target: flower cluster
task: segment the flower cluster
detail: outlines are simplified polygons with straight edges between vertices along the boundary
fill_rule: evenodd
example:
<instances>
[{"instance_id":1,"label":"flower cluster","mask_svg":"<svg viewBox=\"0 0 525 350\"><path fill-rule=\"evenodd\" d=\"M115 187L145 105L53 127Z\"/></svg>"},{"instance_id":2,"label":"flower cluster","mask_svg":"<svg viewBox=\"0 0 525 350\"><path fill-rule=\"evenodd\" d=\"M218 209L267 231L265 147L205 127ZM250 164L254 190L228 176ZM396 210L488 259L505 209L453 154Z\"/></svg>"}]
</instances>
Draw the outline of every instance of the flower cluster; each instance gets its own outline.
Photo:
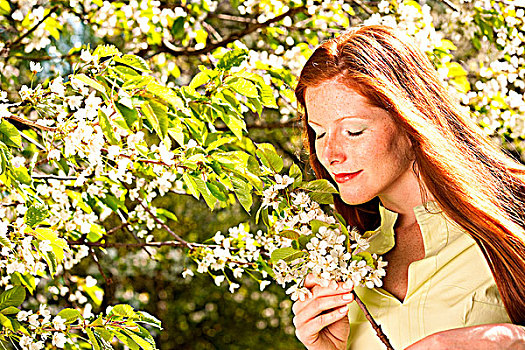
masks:
<instances>
[{"instance_id":1,"label":"flower cluster","mask_svg":"<svg viewBox=\"0 0 525 350\"><path fill-rule=\"evenodd\" d=\"M267 216L262 220L267 222L268 232L263 234L260 230L254 235L250 233L247 225L243 224L229 230L229 235L225 236L218 231L212 239L216 245L205 245L195 248L194 258L198 261L197 272L203 273L220 271L224 274L214 276L214 281L218 285L227 279L232 293L241 286L229 278L224 269L230 269L234 278L240 278L244 270L258 270L265 278L269 267L276 282L284 287L291 283L287 290L293 300L303 299L311 293L302 286L307 275L311 273L321 286L328 286L331 281L340 281L352 286L364 286L371 288L383 286L381 279L386 273L384 267L388 264L375 254L367 252L369 235L360 235L356 228L346 227L343 220L326 213L317 202L312 199L307 190L336 191L326 180L315 180L315 185L300 182L300 180L287 175L276 174L267 178L267 188L262 191L261 215ZM262 289L270 282L259 281ZM191 270L185 270L184 275L192 274Z\"/></svg>"}]
</instances>

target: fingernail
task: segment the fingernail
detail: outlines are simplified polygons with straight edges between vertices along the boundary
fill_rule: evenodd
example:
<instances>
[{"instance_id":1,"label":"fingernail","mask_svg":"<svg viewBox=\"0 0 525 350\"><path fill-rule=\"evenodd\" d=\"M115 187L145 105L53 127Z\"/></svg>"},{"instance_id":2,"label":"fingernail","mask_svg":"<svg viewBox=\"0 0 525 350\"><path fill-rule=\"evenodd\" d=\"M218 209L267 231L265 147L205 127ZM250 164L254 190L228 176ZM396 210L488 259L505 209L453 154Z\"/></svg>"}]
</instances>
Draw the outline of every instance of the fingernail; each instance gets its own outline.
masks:
<instances>
[{"instance_id":1,"label":"fingernail","mask_svg":"<svg viewBox=\"0 0 525 350\"><path fill-rule=\"evenodd\" d=\"M348 306L344 306L340 308L339 311L341 314L347 313L348 309Z\"/></svg>"},{"instance_id":2,"label":"fingernail","mask_svg":"<svg viewBox=\"0 0 525 350\"><path fill-rule=\"evenodd\" d=\"M347 294L343 294L342 297L343 300L351 300L353 299L353 295L349 293Z\"/></svg>"}]
</instances>

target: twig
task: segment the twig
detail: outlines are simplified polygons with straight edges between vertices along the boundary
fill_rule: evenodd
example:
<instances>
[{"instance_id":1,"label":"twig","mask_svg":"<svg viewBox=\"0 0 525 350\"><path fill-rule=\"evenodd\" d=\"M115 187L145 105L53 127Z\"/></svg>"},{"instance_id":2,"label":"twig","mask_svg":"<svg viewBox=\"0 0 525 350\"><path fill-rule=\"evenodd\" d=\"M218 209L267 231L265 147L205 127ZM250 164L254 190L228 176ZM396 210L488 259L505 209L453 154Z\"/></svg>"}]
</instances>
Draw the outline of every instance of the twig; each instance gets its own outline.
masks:
<instances>
[{"instance_id":1,"label":"twig","mask_svg":"<svg viewBox=\"0 0 525 350\"><path fill-rule=\"evenodd\" d=\"M216 17L220 19L231 21L243 23L256 23L258 22L254 19L238 16L227 14L218 14L214 17Z\"/></svg>"},{"instance_id":2,"label":"twig","mask_svg":"<svg viewBox=\"0 0 525 350\"><path fill-rule=\"evenodd\" d=\"M443 3L456 12L459 12L460 11L451 1L447 0L441 0Z\"/></svg>"},{"instance_id":3,"label":"twig","mask_svg":"<svg viewBox=\"0 0 525 350\"><path fill-rule=\"evenodd\" d=\"M359 6L362 9L369 15L372 15L373 13L373 11L361 1L359 0L352 0L352 2L353 2Z\"/></svg>"},{"instance_id":4,"label":"twig","mask_svg":"<svg viewBox=\"0 0 525 350\"><path fill-rule=\"evenodd\" d=\"M50 10L48 14L46 15L37 23L25 33L11 43L8 43L4 49L5 50L9 50L14 47L15 47L26 37L33 32L49 17L60 7L57 5L50 9Z\"/></svg>"},{"instance_id":5,"label":"twig","mask_svg":"<svg viewBox=\"0 0 525 350\"><path fill-rule=\"evenodd\" d=\"M52 127L41 125L32 121L26 119L15 115L10 115L6 118L14 120L21 123L37 129L42 130L54 132L56 132L57 128L56 127Z\"/></svg>"},{"instance_id":6,"label":"twig","mask_svg":"<svg viewBox=\"0 0 525 350\"><path fill-rule=\"evenodd\" d=\"M90 253L90 254L95 262L98 268L98 269L107 285L109 285L113 283L112 279L107 277L107 276L104 272L101 265L100 264L95 252L93 248L91 246Z\"/></svg>"},{"instance_id":7,"label":"twig","mask_svg":"<svg viewBox=\"0 0 525 350\"><path fill-rule=\"evenodd\" d=\"M354 299L363 312L365 316L372 326L374 330L375 330L377 335L380 339L385 345L388 350L394 350L388 338L382 330L380 326L375 321L364 304L360 299L355 292L356 291L352 291L353 296L354 294Z\"/></svg>"},{"instance_id":8,"label":"twig","mask_svg":"<svg viewBox=\"0 0 525 350\"><path fill-rule=\"evenodd\" d=\"M135 233L126 226L124 226L124 230L128 232L128 233L134 237L134 238L138 243L142 243ZM150 257L150 258L154 259L153 255L151 253L147 248L146 246L142 247L142 248Z\"/></svg>"},{"instance_id":9,"label":"twig","mask_svg":"<svg viewBox=\"0 0 525 350\"><path fill-rule=\"evenodd\" d=\"M40 179L47 180L49 179L66 181L75 180L79 179L78 178L74 176L62 176L49 174L47 175L32 175L31 177L34 179Z\"/></svg>"},{"instance_id":10,"label":"twig","mask_svg":"<svg viewBox=\"0 0 525 350\"><path fill-rule=\"evenodd\" d=\"M46 148L35 140L30 137L24 133L22 131L20 134L22 138L23 138L27 141L33 144L38 148L42 150L46 151Z\"/></svg>"},{"instance_id":11,"label":"twig","mask_svg":"<svg viewBox=\"0 0 525 350\"><path fill-rule=\"evenodd\" d=\"M139 197L138 199L139 203L149 215L169 233L174 237L176 241L180 242L183 246L191 250L196 246L192 243L190 243L185 240L173 231L168 225L163 222L144 204L143 200ZM124 183L123 184L124 186L129 192L130 188Z\"/></svg>"}]
</instances>

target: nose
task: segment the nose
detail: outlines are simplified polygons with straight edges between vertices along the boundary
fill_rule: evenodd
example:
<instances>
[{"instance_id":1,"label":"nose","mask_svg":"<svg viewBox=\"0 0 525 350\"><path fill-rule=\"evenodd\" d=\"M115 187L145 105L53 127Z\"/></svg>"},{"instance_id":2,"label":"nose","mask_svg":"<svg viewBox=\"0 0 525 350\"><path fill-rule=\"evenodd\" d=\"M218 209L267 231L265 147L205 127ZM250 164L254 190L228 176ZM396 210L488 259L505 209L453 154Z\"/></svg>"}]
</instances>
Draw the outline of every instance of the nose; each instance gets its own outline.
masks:
<instances>
[{"instance_id":1,"label":"nose","mask_svg":"<svg viewBox=\"0 0 525 350\"><path fill-rule=\"evenodd\" d=\"M344 151L344 141L334 132L330 132L325 135L325 140L324 144L318 145L323 148L322 153L322 157L321 162L327 165L331 166L345 162L346 158L346 155Z\"/></svg>"}]
</instances>

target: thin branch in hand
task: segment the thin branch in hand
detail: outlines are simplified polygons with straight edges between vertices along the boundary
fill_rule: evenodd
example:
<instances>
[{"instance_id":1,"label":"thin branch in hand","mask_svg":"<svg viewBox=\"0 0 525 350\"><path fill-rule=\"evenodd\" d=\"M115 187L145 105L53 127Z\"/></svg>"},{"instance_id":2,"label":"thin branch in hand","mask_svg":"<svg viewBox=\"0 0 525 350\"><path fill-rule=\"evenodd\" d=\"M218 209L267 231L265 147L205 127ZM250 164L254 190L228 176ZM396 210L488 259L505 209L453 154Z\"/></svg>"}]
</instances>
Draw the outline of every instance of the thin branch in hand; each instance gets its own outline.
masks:
<instances>
[{"instance_id":1,"label":"thin branch in hand","mask_svg":"<svg viewBox=\"0 0 525 350\"><path fill-rule=\"evenodd\" d=\"M369 312L365 305L360 299L355 292L356 291L352 291L353 296L354 294L354 299L363 312L365 316L372 326L374 330L375 330L377 335L380 339L385 345L388 350L394 350L388 338L381 328L375 321L372 316Z\"/></svg>"}]
</instances>

